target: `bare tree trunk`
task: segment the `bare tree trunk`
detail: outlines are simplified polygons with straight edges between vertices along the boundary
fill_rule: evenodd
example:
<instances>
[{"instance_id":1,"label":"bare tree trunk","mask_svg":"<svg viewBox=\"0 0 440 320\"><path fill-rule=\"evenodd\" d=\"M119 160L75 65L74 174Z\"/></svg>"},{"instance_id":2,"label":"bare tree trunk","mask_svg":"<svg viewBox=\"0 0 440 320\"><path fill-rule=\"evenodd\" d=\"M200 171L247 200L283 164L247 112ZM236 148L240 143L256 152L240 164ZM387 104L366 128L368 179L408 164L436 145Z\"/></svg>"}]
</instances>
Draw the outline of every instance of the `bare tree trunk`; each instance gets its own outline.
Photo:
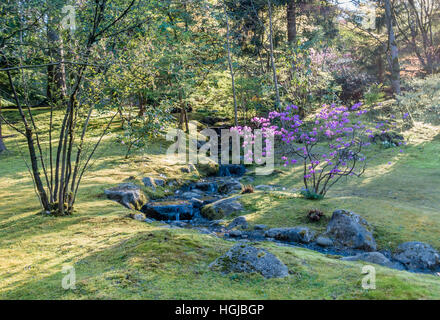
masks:
<instances>
[{"instance_id":1,"label":"bare tree trunk","mask_svg":"<svg viewBox=\"0 0 440 320\"><path fill-rule=\"evenodd\" d=\"M289 0L287 7L287 19L288 43L291 45L296 43L297 33L296 12L296 0Z\"/></svg>"},{"instance_id":2,"label":"bare tree trunk","mask_svg":"<svg viewBox=\"0 0 440 320\"><path fill-rule=\"evenodd\" d=\"M48 66L47 73L47 99L54 101L61 100L65 98L67 94L66 77L64 64L60 64L55 66ZM49 55L52 60L57 61L62 61L64 57L64 51L63 46L61 40L57 31L51 28L51 21L48 21L47 30L47 35L49 51Z\"/></svg>"},{"instance_id":3,"label":"bare tree trunk","mask_svg":"<svg viewBox=\"0 0 440 320\"><path fill-rule=\"evenodd\" d=\"M29 125L18 97L11 75L10 71L7 71L8 80L11 87L16 104L25 129L25 134L28 146L31 163L32 172L34 179L36 188L43 207L45 211L50 211L50 206L46 191L44 188L43 183L41 179L40 174L33 135L34 136L32 129Z\"/></svg>"},{"instance_id":4,"label":"bare tree trunk","mask_svg":"<svg viewBox=\"0 0 440 320\"><path fill-rule=\"evenodd\" d=\"M274 60L273 38L273 34L272 13L272 9L270 0L268 0L269 16L269 32L270 52L270 58L272 67L273 75L273 79L275 88L276 98L276 108L280 108L280 98L279 93L277 76L276 72L276 68Z\"/></svg>"},{"instance_id":5,"label":"bare tree trunk","mask_svg":"<svg viewBox=\"0 0 440 320\"><path fill-rule=\"evenodd\" d=\"M377 63L377 74L379 83L383 83L384 81L384 69L382 51L382 46L377 55L376 61Z\"/></svg>"},{"instance_id":6,"label":"bare tree trunk","mask_svg":"<svg viewBox=\"0 0 440 320\"><path fill-rule=\"evenodd\" d=\"M414 16L416 20L416 24L422 37L422 41L424 54L426 58L425 71L429 74L433 74L434 70L433 67L432 46L433 48L432 36L431 39L428 35L429 30L432 30L431 21L431 12L432 14L434 4L429 5L429 1L422 1L416 5L413 0L408 0L408 4L409 3Z\"/></svg>"},{"instance_id":7,"label":"bare tree trunk","mask_svg":"<svg viewBox=\"0 0 440 320\"><path fill-rule=\"evenodd\" d=\"M84 64L81 64L76 73L76 79L69 95L69 100L64 101L67 105L61 126L56 156L56 164L54 182L52 174L53 170L52 157L50 156L50 167L51 177L49 181L45 167L43 154L39 139L39 134L28 103L27 108L31 122L28 122L19 98L9 69L5 70L7 74L12 93L19 112L24 131L17 128L5 120L8 125L26 137L31 163L31 172L40 201L45 211L49 211L56 215L71 214L80 182L95 152L109 128L116 114L113 116L89 155L85 164L80 166L84 135L86 131L90 116L86 118L80 144L77 148L77 154L74 168L72 168L72 158L75 146L76 127L78 123L79 109L77 97L90 56L92 47L107 30L124 18L136 1L132 0L123 13L98 32L99 27L103 21L107 0L96 1L93 28L89 35L83 58ZM40 155L41 167L45 173L47 192L40 175L40 165L37 156L37 150ZM49 136L49 142L51 145L53 125L52 121L53 109L51 109ZM4 53L0 52L8 67L8 60ZM52 145L49 149L52 155ZM48 195L50 191L50 202Z\"/></svg>"},{"instance_id":8,"label":"bare tree trunk","mask_svg":"<svg viewBox=\"0 0 440 320\"><path fill-rule=\"evenodd\" d=\"M401 93L400 82L400 69L398 49L396 43L396 41L393 26L393 16L392 16L390 0L385 0L385 10L386 20L388 31L388 42L390 54L391 83L393 90L394 94L398 95Z\"/></svg>"},{"instance_id":9,"label":"bare tree trunk","mask_svg":"<svg viewBox=\"0 0 440 320\"><path fill-rule=\"evenodd\" d=\"M142 94L139 94L138 96L139 110L138 115L139 117L143 117L145 116L146 108L146 100Z\"/></svg>"},{"instance_id":10,"label":"bare tree trunk","mask_svg":"<svg viewBox=\"0 0 440 320\"><path fill-rule=\"evenodd\" d=\"M233 94L234 106L234 120L235 126L238 126L238 109L236 95L235 83L234 74L231 56L230 43L230 32L228 15L226 10L226 6L224 4L224 12L226 17L227 35L226 34L227 40L227 46L228 60L229 68L231 76Z\"/></svg>"}]
</instances>

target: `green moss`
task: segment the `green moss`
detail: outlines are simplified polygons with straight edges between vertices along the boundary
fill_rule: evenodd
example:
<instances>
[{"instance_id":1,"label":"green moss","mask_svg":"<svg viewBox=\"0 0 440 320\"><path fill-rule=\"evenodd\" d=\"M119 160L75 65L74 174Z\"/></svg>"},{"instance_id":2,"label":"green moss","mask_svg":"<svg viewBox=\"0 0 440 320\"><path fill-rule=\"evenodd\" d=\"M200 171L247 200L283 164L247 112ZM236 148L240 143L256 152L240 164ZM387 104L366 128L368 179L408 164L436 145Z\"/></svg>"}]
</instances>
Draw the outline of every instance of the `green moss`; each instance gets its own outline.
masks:
<instances>
[{"instance_id":1,"label":"green moss","mask_svg":"<svg viewBox=\"0 0 440 320\"><path fill-rule=\"evenodd\" d=\"M196 167L201 176L214 176L217 174L218 170L219 167L217 163L213 161L208 161L208 162L204 164L200 163L196 165Z\"/></svg>"},{"instance_id":2,"label":"green moss","mask_svg":"<svg viewBox=\"0 0 440 320\"><path fill-rule=\"evenodd\" d=\"M269 242L256 245L276 255L292 272L290 277L283 279L266 279L256 274L231 274L227 276L209 269L208 265L228 250L233 244L223 239L201 234L194 230L161 228L159 223L148 224L126 218L130 211L103 196L106 186L117 185L132 176L138 179L163 173L170 179L186 179L177 166L170 165L165 154L164 141L158 141L148 147L148 154L137 152L130 160L124 160L124 151L115 143L114 135L106 136L91 169L84 178L74 214L68 217L55 217L35 215L41 210L19 150L26 150L26 144L21 135L5 140L10 153L0 155L0 258L0 299L440 299L440 278L377 267L377 289L368 291L361 288L363 262L347 262L305 249L278 246ZM284 174L255 177L254 184L274 184L286 187L284 192L257 192L240 196L250 225L265 224L269 227L304 226L319 233L324 232L330 216L335 209L346 209L361 215L374 227L374 235L379 248L392 249L402 242L411 240L427 242L439 250L440 195L437 191L440 180L438 169L439 140L422 128L418 128L419 132L411 133L416 141L406 147L403 154L396 154L395 150L377 147L378 154L369 153L370 162L365 176L336 185L322 201L314 202L301 198L297 191L302 187L299 169L278 167ZM75 266L77 279L76 290L64 290L61 285L63 265ZM47 109L37 108L33 111L41 133L47 136ZM326 213L326 217L315 223L309 223L306 213L315 208ZM95 118L91 124L93 128L102 128L102 119ZM4 114L11 119L16 119L16 111L5 109ZM5 125L5 135L14 134ZM47 143L42 141L43 150L47 150ZM388 158L392 158L394 164L388 165ZM115 123L114 130L121 124Z\"/></svg>"},{"instance_id":3,"label":"green moss","mask_svg":"<svg viewBox=\"0 0 440 320\"><path fill-rule=\"evenodd\" d=\"M224 215L223 210L222 210L218 208L214 208L213 204L209 204L209 205L204 206L201 211L201 215L206 218L212 220L218 220L224 218Z\"/></svg>"}]
</instances>

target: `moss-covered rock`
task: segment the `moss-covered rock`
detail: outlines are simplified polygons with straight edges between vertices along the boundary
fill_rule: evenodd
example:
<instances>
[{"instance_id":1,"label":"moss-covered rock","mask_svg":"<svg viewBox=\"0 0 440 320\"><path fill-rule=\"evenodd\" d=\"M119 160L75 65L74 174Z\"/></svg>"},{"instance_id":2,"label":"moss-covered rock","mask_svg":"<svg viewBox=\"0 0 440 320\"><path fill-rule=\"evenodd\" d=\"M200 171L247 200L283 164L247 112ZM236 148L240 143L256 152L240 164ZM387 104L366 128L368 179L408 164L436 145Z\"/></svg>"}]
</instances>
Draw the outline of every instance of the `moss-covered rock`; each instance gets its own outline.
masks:
<instances>
[{"instance_id":1,"label":"moss-covered rock","mask_svg":"<svg viewBox=\"0 0 440 320\"><path fill-rule=\"evenodd\" d=\"M243 205L237 200L241 197L232 197L228 198L222 199L207 205L202 208L201 212L202 216L208 219L213 220L217 220L231 215L239 212L243 210Z\"/></svg>"},{"instance_id":2,"label":"moss-covered rock","mask_svg":"<svg viewBox=\"0 0 440 320\"><path fill-rule=\"evenodd\" d=\"M355 213L344 210L335 210L327 227L326 235L345 246L357 249L362 249L368 251L376 251L376 243L372 233L372 227L367 221Z\"/></svg>"},{"instance_id":3,"label":"moss-covered rock","mask_svg":"<svg viewBox=\"0 0 440 320\"><path fill-rule=\"evenodd\" d=\"M220 257L211 264L210 268L224 273L237 272L253 273L254 272L259 273L266 278L281 278L286 277L289 275L287 266L274 255L266 250L242 244L238 244L233 247L224 255Z\"/></svg>"},{"instance_id":4,"label":"moss-covered rock","mask_svg":"<svg viewBox=\"0 0 440 320\"><path fill-rule=\"evenodd\" d=\"M201 176L213 176L217 175L219 169L219 165L215 162L211 160L207 160L206 163L198 163L196 166L197 170Z\"/></svg>"},{"instance_id":5,"label":"moss-covered rock","mask_svg":"<svg viewBox=\"0 0 440 320\"><path fill-rule=\"evenodd\" d=\"M118 202L127 208L135 210L140 210L142 207L148 200L144 193L141 191L140 187L132 183L124 183L115 187L105 190L105 193L108 199L113 200Z\"/></svg>"}]
</instances>

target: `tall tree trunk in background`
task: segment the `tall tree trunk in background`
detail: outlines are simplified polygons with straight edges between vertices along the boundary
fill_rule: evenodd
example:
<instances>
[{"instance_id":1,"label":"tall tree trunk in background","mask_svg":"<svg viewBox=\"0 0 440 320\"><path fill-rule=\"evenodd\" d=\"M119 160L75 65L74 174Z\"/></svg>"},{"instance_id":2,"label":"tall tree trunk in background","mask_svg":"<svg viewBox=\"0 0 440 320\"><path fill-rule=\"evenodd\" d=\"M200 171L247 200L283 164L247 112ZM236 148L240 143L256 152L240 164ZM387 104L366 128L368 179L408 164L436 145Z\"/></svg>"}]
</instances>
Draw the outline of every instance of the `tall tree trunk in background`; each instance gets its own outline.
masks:
<instances>
[{"instance_id":1,"label":"tall tree trunk in background","mask_svg":"<svg viewBox=\"0 0 440 320\"><path fill-rule=\"evenodd\" d=\"M1 153L6 150L6 147L3 141L2 130L2 118L1 120L2 109L1 100L0 103L0 153Z\"/></svg>"},{"instance_id":2,"label":"tall tree trunk in background","mask_svg":"<svg viewBox=\"0 0 440 320\"><path fill-rule=\"evenodd\" d=\"M47 73L47 99L54 101L61 100L65 98L67 94L66 77L64 64L61 64L53 66L48 66ZM47 30L47 37L48 41L49 53L50 58L54 61L62 61L64 57L64 52L62 43L59 36L58 32L51 27L51 23L52 22L48 21Z\"/></svg>"},{"instance_id":3,"label":"tall tree trunk in background","mask_svg":"<svg viewBox=\"0 0 440 320\"><path fill-rule=\"evenodd\" d=\"M236 95L235 83L234 74L231 56L230 43L230 32L228 15L227 12L225 4L224 7L224 12L226 17L227 35L226 34L227 40L227 46L228 60L229 68L231 76L233 94L234 106L234 120L235 126L238 126L238 109Z\"/></svg>"},{"instance_id":4,"label":"tall tree trunk in background","mask_svg":"<svg viewBox=\"0 0 440 320\"><path fill-rule=\"evenodd\" d=\"M297 32L296 15L296 0L289 0L287 7L287 19L288 43L291 45L296 43Z\"/></svg>"},{"instance_id":5,"label":"tall tree trunk in background","mask_svg":"<svg viewBox=\"0 0 440 320\"><path fill-rule=\"evenodd\" d=\"M382 47L378 51L376 60L377 64L377 74L379 83L384 83L384 70L383 57L382 52L383 54Z\"/></svg>"},{"instance_id":6,"label":"tall tree trunk in background","mask_svg":"<svg viewBox=\"0 0 440 320\"><path fill-rule=\"evenodd\" d=\"M433 64L432 47L433 49L432 32L431 17L433 10L434 3L430 5L429 1L422 1L416 5L414 0L408 0L411 10L410 10L415 18L416 22L416 28L420 34L422 38L423 51L425 56L425 63L423 64L425 71L429 74L434 74ZM430 31L431 37L428 34Z\"/></svg>"},{"instance_id":7,"label":"tall tree trunk in background","mask_svg":"<svg viewBox=\"0 0 440 320\"><path fill-rule=\"evenodd\" d=\"M275 88L276 98L276 107L278 108L282 107L280 105L280 100L278 84L277 76L276 72L276 68L274 60L273 36L272 12L272 9L270 0L268 0L269 16L269 32L270 52L270 58L272 67L273 75L273 79Z\"/></svg>"},{"instance_id":8,"label":"tall tree trunk in background","mask_svg":"<svg viewBox=\"0 0 440 320\"><path fill-rule=\"evenodd\" d=\"M388 43L390 55L389 64L390 62L391 76L391 83L393 90L394 94L398 95L401 93L400 82L400 69L398 49L396 43L396 41L393 26L393 16L392 16L390 0L385 0L385 11L386 21L388 32Z\"/></svg>"}]
</instances>

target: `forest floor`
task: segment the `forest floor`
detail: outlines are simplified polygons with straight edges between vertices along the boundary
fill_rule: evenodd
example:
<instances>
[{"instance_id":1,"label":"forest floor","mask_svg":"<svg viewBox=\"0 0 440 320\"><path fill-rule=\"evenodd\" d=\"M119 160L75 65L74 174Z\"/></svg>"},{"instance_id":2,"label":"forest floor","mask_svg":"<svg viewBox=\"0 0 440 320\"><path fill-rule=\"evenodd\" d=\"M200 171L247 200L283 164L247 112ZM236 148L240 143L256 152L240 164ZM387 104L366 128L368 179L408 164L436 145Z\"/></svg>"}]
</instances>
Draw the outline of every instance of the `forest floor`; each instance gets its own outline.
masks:
<instances>
[{"instance_id":1,"label":"forest floor","mask_svg":"<svg viewBox=\"0 0 440 320\"><path fill-rule=\"evenodd\" d=\"M157 141L149 147L148 154L137 154L125 161L123 148L115 142L115 135L109 135L105 139L93 165L82 185L75 212L72 216L60 218L37 215L40 209L28 172L19 150L26 152L24 139L18 136L5 140L10 152L0 155L0 299L440 299L440 277L395 270L377 266L376 290L365 290L361 287L363 262L342 262L336 257L301 248L281 246L271 242L261 242L255 245L268 249L287 265L291 274L285 279L266 279L256 274L233 274L225 275L211 271L207 266L232 246L233 242L199 233L195 230L165 228L159 223L147 224L127 218L129 211L117 203L106 199L103 190L124 181L131 177L156 176L163 172L170 178L194 179L193 173L184 174L165 155L166 141ZM394 249L398 244L408 241L423 241L440 250L440 170L440 127L419 123L404 134L410 140L403 153L396 152L395 148L385 149L376 146L370 151L373 156L363 177L350 179L335 186L324 200L318 201L305 200L289 190L302 188L297 169L279 167L271 176L257 176L252 184L271 184L286 188L286 191L260 191L242 196L246 217L250 224L265 224L270 227L287 227L301 225L323 232L334 209L346 209L361 215L374 226L374 233L379 249ZM76 274L76 289L68 290L62 289L63 270L64 265L74 266ZM307 209L318 208L325 212L326 218L316 224L308 222L305 217ZM46 110L35 110L36 116L44 131ZM94 122L94 128L100 128L99 122ZM14 132L5 130L6 136Z\"/></svg>"}]
</instances>

